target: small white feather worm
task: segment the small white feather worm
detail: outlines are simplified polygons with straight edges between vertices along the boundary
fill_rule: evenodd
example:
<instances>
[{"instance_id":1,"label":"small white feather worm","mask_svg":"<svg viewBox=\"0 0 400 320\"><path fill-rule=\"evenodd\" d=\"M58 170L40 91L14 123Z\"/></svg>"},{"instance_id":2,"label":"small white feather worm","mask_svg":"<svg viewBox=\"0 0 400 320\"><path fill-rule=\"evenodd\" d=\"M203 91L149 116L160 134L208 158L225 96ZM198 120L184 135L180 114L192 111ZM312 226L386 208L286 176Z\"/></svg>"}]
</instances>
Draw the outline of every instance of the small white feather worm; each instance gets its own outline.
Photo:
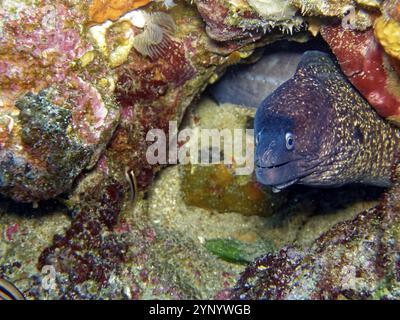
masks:
<instances>
[{"instance_id":1,"label":"small white feather worm","mask_svg":"<svg viewBox=\"0 0 400 320\"><path fill-rule=\"evenodd\" d=\"M146 23L144 24L144 28L143 32L134 37L133 42L133 47L141 54L149 57L154 60L162 56L168 48L171 36L175 33L176 27L174 20L167 14L162 12L156 12L154 13L145 13L145 19Z\"/></svg>"}]
</instances>

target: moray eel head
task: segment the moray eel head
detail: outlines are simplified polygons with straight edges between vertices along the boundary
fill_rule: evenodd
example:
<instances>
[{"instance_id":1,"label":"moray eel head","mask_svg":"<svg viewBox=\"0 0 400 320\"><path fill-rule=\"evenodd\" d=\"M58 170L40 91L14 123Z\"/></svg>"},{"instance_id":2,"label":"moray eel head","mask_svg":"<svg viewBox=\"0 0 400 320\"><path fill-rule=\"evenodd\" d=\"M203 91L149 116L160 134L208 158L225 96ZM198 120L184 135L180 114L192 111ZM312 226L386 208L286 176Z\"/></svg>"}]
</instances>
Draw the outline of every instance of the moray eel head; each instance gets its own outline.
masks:
<instances>
[{"instance_id":1,"label":"moray eel head","mask_svg":"<svg viewBox=\"0 0 400 320\"><path fill-rule=\"evenodd\" d=\"M256 147L255 156L256 177L259 182L272 187L277 192L295 183L302 183L315 174L321 159L325 153L328 157L333 152L329 134L324 134L330 132L330 121L332 106L331 99L317 78L305 76L300 65L296 75L282 85L273 93L264 100L257 111L255 119L255 143Z\"/></svg>"},{"instance_id":2,"label":"moray eel head","mask_svg":"<svg viewBox=\"0 0 400 320\"><path fill-rule=\"evenodd\" d=\"M304 53L294 76L283 84L264 100L257 110L255 118L255 163L257 180L261 183L273 187L273 191L279 191L286 187L295 183L317 187L337 187L351 183L364 184L387 187L392 184L393 167L398 166L398 156L400 152L400 130L381 118L376 112L352 86L329 55L314 51Z\"/></svg>"}]
</instances>

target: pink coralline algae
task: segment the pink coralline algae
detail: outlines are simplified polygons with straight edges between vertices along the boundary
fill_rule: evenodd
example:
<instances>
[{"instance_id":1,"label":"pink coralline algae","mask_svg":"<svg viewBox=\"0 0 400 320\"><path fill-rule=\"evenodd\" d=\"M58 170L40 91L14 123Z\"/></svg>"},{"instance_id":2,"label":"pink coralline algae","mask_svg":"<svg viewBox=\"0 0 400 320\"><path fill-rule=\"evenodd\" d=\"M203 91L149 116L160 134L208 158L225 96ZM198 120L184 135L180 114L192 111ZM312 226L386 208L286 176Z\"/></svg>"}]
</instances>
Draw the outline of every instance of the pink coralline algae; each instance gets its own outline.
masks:
<instances>
[{"instance_id":1,"label":"pink coralline algae","mask_svg":"<svg viewBox=\"0 0 400 320\"><path fill-rule=\"evenodd\" d=\"M45 2L35 7L23 7L15 17L0 9L2 20L0 31L0 106L2 110L0 118L0 192L19 201L31 202L51 198L69 189L74 179L85 169L94 165L111 136L119 118L119 109L108 95L106 90L96 85L95 77L108 76L110 72L101 60L94 61L92 70L85 69L81 66L79 60L92 46L80 33L85 18L78 10L60 2Z\"/></svg>"}]
</instances>

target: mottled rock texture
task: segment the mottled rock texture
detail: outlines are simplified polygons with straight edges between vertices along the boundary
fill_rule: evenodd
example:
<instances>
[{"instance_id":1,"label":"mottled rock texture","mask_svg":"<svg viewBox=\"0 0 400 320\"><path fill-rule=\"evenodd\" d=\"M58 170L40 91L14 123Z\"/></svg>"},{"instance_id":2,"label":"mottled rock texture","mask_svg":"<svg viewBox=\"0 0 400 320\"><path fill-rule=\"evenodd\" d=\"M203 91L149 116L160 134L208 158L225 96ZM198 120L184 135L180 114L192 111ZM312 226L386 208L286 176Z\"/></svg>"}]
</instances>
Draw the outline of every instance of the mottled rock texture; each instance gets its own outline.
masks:
<instances>
[{"instance_id":1,"label":"mottled rock texture","mask_svg":"<svg viewBox=\"0 0 400 320\"><path fill-rule=\"evenodd\" d=\"M323 234L306 250L300 250L292 246L283 247L279 252L256 259L242 274L233 292L233 298L238 299L400 299L400 271L399 266L400 254L400 188L397 184L393 189L384 196L379 205L371 209L360 213L352 220L339 223L327 232Z\"/></svg>"}]
</instances>

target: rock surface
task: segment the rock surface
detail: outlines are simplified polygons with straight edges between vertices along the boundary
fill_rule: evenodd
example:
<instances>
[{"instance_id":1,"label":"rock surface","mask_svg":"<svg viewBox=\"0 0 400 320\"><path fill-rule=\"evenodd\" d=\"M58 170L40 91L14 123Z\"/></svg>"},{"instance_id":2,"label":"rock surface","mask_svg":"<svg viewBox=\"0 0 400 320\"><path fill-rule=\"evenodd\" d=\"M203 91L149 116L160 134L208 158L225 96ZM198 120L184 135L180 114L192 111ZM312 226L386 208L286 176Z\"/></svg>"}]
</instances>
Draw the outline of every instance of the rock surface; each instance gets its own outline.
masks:
<instances>
[{"instance_id":1,"label":"rock surface","mask_svg":"<svg viewBox=\"0 0 400 320\"><path fill-rule=\"evenodd\" d=\"M399 259L400 222L399 218L400 202L400 189L398 185L385 195L378 206L358 214L354 219L339 223L322 235L311 245L309 249L303 250L290 246L285 247L275 254L270 254L255 260L242 274L233 292L233 298L248 299L400 299L400 289L399 282L400 278Z\"/></svg>"}]
</instances>

